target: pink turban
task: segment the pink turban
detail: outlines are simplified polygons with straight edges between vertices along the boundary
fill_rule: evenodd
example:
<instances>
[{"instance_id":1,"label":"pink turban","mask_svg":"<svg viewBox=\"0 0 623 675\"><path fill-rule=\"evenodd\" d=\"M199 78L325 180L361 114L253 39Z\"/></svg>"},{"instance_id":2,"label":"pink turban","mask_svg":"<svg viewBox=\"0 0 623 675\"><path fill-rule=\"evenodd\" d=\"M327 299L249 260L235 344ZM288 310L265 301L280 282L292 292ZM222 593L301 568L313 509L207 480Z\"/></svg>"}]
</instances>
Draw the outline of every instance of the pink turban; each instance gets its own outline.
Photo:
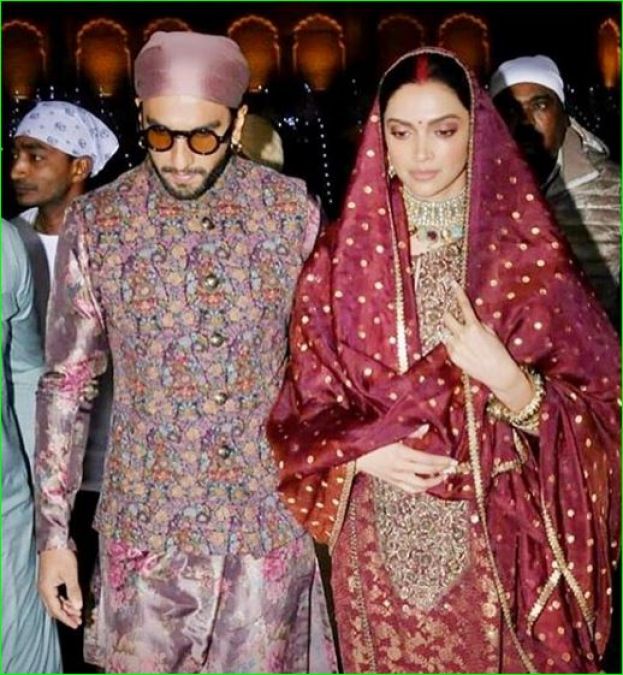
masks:
<instances>
[{"instance_id":1,"label":"pink turban","mask_svg":"<svg viewBox=\"0 0 623 675\"><path fill-rule=\"evenodd\" d=\"M157 31L153 34L136 57L134 77L136 94L142 100L160 96L177 95L188 95L222 104L230 108L238 107L249 84L250 74L248 63L236 43L225 37L180 31L168 32Z\"/></svg>"}]
</instances>

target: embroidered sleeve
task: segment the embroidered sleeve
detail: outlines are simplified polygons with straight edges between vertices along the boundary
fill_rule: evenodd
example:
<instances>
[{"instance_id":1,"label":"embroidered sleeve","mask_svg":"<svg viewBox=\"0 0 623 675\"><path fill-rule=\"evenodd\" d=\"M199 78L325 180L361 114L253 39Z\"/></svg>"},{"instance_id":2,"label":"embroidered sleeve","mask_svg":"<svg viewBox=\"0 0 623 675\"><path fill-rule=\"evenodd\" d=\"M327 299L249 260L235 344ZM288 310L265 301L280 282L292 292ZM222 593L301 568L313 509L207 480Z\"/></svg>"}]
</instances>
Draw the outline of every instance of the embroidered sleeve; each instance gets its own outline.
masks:
<instances>
[{"instance_id":1,"label":"embroidered sleeve","mask_svg":"<svg viewBox=\"0 0 623 675\"><path fill-rule=\"evenodd\" d=\"M36 463L36 533L38 550L73 547L69 537L69 522L75 496L80 486L82 475L82 466L92 403L97 393L97 378L107 369L108 349L103 318L89 279L89 263L82 226L83 218L76 207L68 213L64 232L60 237L55 269L55 278L48 313L46 348L46 370L40 381L37 396Z\"/></svg>"}]
</instances>

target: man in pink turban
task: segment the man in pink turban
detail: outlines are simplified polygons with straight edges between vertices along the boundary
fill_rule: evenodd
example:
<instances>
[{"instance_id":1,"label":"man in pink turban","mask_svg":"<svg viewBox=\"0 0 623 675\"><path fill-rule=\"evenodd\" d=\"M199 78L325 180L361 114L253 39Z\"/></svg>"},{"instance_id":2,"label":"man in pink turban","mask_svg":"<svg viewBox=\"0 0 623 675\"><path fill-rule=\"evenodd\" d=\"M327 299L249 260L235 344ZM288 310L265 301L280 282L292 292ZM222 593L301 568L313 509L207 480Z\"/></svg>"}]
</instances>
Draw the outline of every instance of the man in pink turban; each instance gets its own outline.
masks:
<instances>
[{"instance_id":1,"label":"man in pink turban","mask_svg":"<svg viewBox=\"0 0 623 675\"><path fill-rule=\"evenodd\" d=\"M81 429L88 424L95 383L110 359L114 365L114 398L110 442L96 524L101 540L101 581L94 613L87 618L86 659L112 672L331 672L334 656L313 544L277 497L277 471L265 435L265 421L283 375L290 304L297 275L314 242L320 213L302 183L236 155L247 107L240 105L249 81L249 66L236 44L227 38L186 32L153 34L135 61L135 84L145 161L109 185L77 201L69 213L59 247L48 329L47 366L38 390L37 477L37 538L41 564L39 586L49 613L73 628L82 623L82 602L68 525L82 465Z\"/></svg>"}]
</instances>

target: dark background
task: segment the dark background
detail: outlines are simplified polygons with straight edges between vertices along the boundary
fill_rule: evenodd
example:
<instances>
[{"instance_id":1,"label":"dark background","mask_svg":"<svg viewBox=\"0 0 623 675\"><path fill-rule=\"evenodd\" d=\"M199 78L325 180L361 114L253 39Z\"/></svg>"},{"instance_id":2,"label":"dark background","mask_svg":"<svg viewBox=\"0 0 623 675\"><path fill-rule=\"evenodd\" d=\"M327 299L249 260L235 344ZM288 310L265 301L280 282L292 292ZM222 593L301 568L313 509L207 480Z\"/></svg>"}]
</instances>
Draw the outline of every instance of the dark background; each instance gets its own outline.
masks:
<instances>
[{"instance_id":1,"label":"dark background","mask_svg":"<svg viewBox=\"0 0 623 675\"><path fill-rule=\"evenodd\" d=\"M360 130L368 110L388 49L380 41L378 27L382 20L397 13L413 17L425 28L423 44L438 44L439 28L446 19L461 13L469 13L485 24L490 48L489 67L480 72L484 82L501 61L518 56L541 53L551 56L558 63L566 83L568 107L578 120L608 143L614 160L620 160L620 83L613 89L604 89L599 68L597 40L600 23L611 18L621 27L620 2L415 2L405 3L227 2L166 3L114 2L2 2L3 25L14 20L27 21L43 33L47 52L47 73L29 99L17 100L6 88L8 61L4 63L3 111L5 149L12 130L38 97L72 100L102 116L120 136L122 149L96 181L105 183L140 160L143 156L136 143L136 113L129 79L112 97L98 96L92 83L78 79L75 54L79 30L92 19L105 18L119 23L128 33L128 46L133 60L144 41L144 30L155 18L172 17L185 21L195 31L225 34L236 20L252 14L269 20L278 30L282 67L262 92L248 96L251 110L269 117L282 135L286 157L285 172L306 179L312 191L319 195L329 216L337 214ZM332 18L342 27L346 63L325 91L313 91L295 70L292 55L295 28L301 20L318 13ZM12 216L16 209L7 179L7 162L3 162L4 216Z\"/></svg>"}]
</instances>

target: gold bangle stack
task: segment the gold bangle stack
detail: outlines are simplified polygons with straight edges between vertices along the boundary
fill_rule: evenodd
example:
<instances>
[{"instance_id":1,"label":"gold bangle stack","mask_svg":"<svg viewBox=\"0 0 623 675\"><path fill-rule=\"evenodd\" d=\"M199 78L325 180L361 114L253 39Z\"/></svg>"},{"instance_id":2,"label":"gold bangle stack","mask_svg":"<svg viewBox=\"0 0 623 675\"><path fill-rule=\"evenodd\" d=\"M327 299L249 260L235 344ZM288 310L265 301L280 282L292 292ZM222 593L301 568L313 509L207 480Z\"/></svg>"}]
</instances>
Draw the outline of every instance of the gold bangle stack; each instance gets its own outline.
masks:
<instances>
[{"instance_id":1,"label":"gold bangle stack","mask_svg":"<svg viewBox=\"0 0 623 675\"><path fill-rule=\"evenodd\" d=\"M533 369L526 366L520 366L521 370L527 377L531 383L534 390L534 394L532 398L524 408L516 413L511 410L492 394L487 405L487 413L493 418L511 425L512 426L534 434L538 433L540 413L541 408L545 395L545 387L543 377Z\"/></svg>"}]
</instances>

